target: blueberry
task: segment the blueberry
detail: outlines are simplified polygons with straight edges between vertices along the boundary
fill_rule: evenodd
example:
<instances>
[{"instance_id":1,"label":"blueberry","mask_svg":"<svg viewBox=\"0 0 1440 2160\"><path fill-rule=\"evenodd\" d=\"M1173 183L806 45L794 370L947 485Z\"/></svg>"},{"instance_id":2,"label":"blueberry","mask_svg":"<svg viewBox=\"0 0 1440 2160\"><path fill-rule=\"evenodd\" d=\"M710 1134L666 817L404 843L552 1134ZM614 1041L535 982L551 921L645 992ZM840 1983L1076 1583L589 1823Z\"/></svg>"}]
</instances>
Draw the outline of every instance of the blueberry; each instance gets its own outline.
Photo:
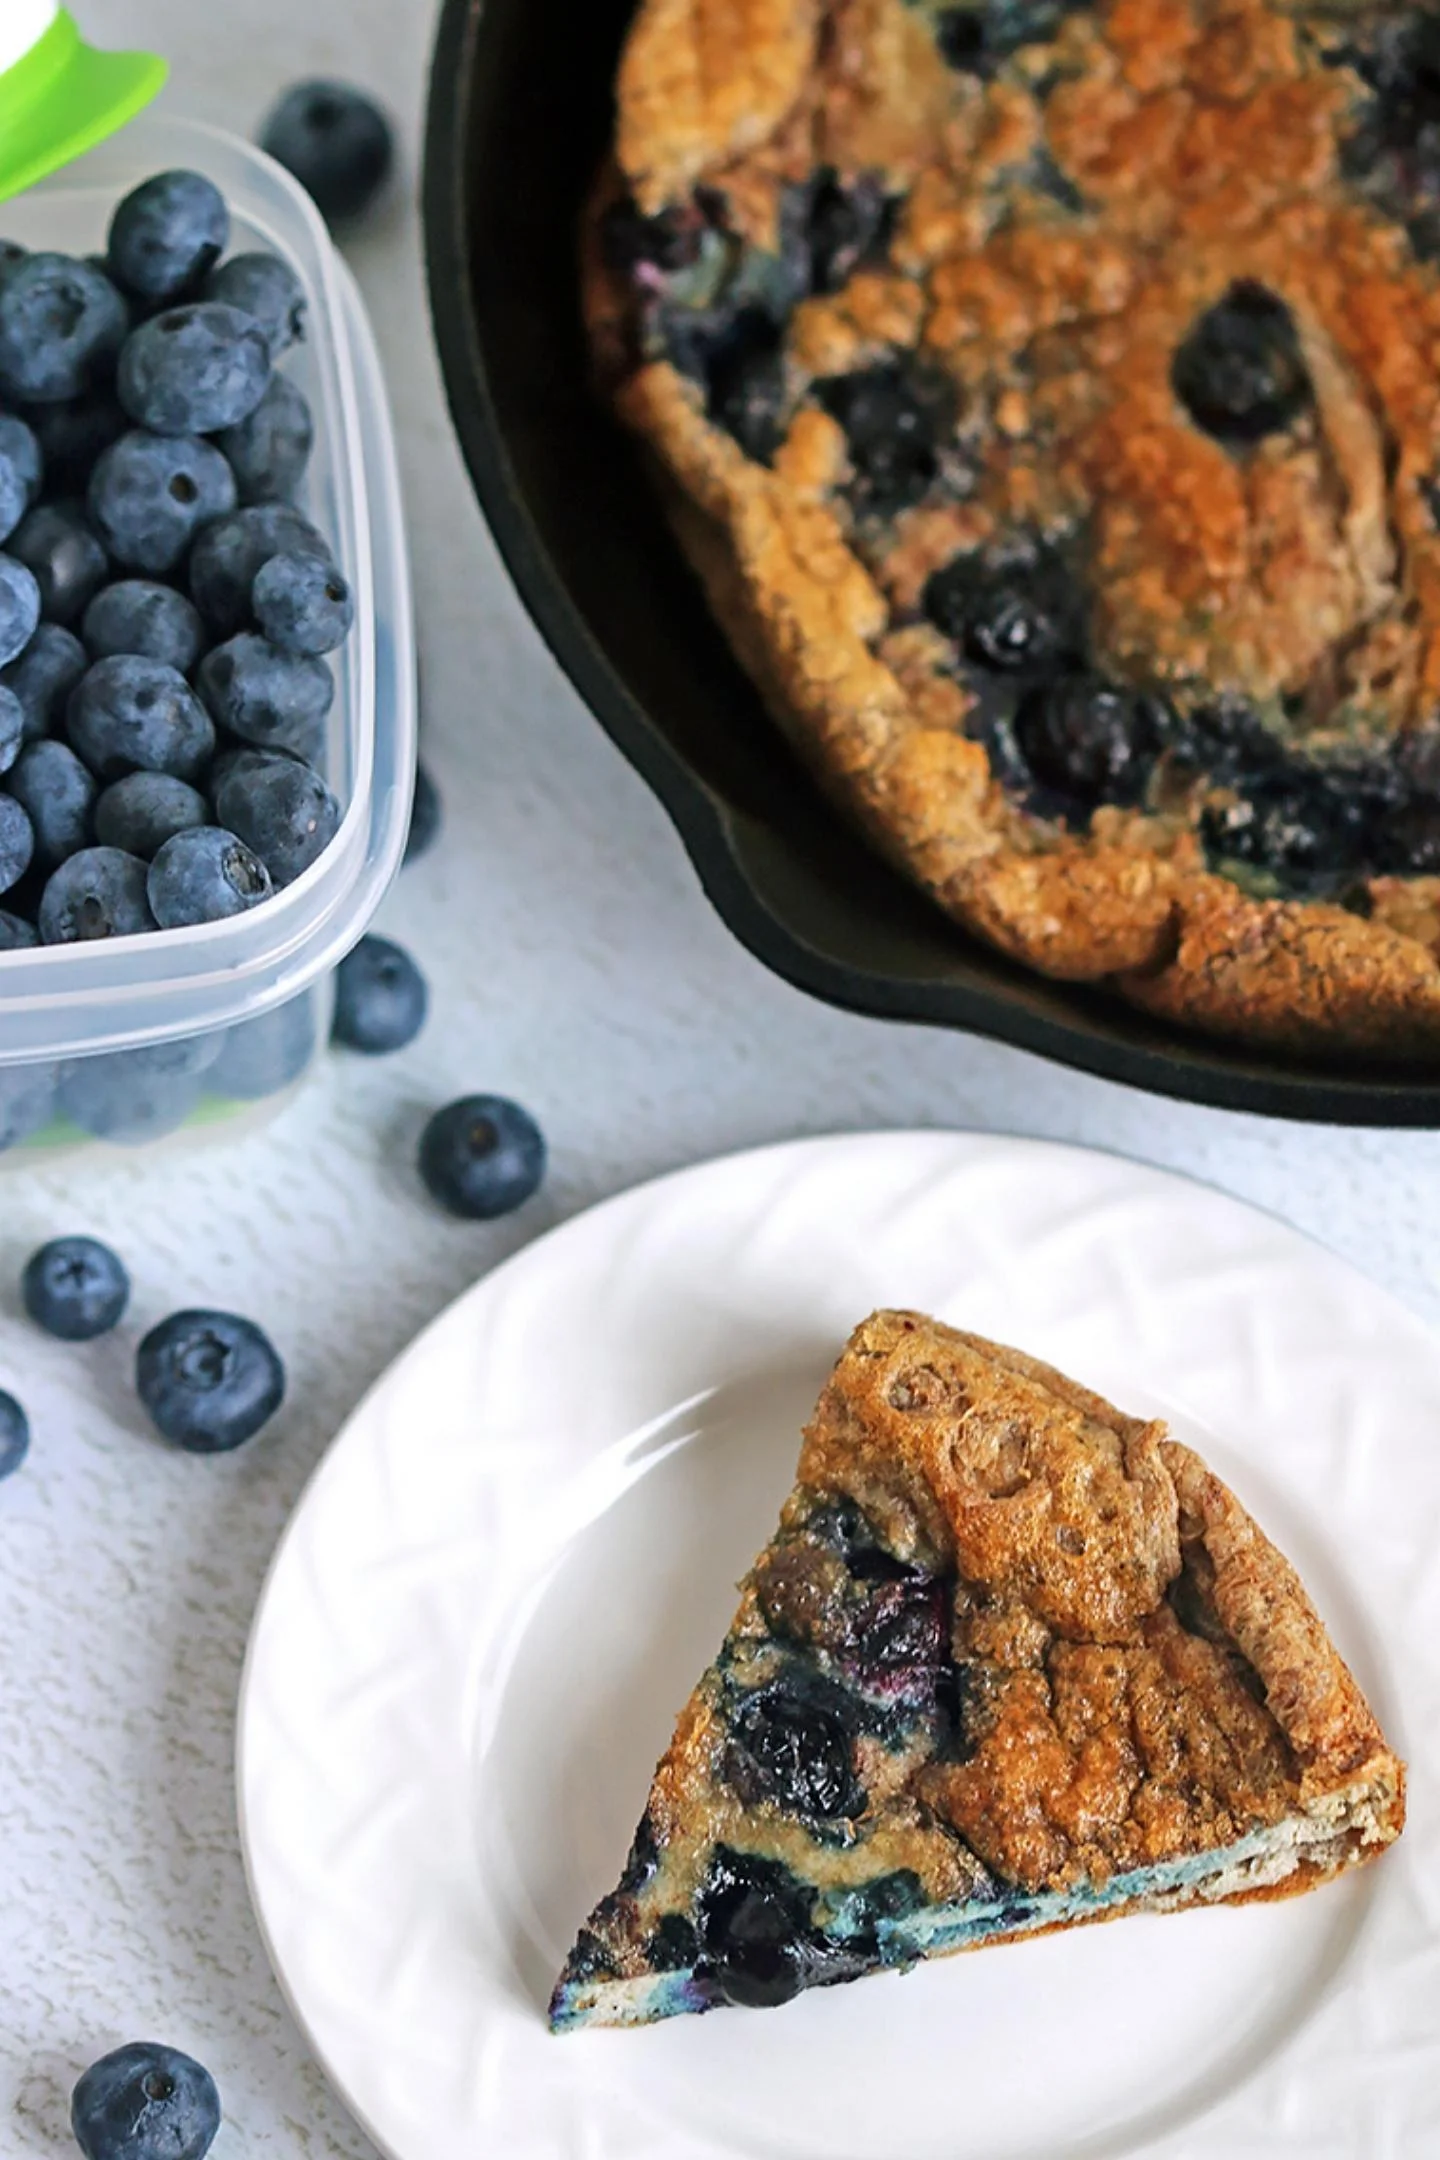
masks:
<instances>
[{"instance_id":1,"label":"blueberry","mask_svg":"<svg viewBox=\"0 0 1440 2160\"><path fill-rule=\"evenodd\" d=\"M7 892L17 884L29 867L35 853L35 834L30 818L20 802L10 794L0 793L0 892Z\"/></svg>"},{"instance_id":2,"label":"blueberry","mask_svg":"<svg viewBox=\"0 0 1440 2160\"><path fill-rule=\"evenodd\" d=\"M1333 770L1296 760L1241 779L1235 801L1223 807L1208 807L1200 825L1209 852L1223 863L1239 863L1273 874L1284 885L1297 890L1322 890L1349 874L1361 874L1371 851L1376 805L1358 774L1341 767ZM1387 829L1394 823L1394 811L1383 818Z\"/></svg>"},{"instance_id":3,"label":"blueberry","mask_svg":"<svg viewBox=\"0 0 1440 2160\"><path fill-rule=\"evenodd\" d=\"M185 1123L197 1107L205 1090L207 1070L218 1054L221 1037L214 1035L185 1042L162 1044L84 1058L64 1067L59 1085L58 1106L84 1133L119 1144L142 1144L166 1136Z\"/></svg>"},{"instance_id":4,"label":"blueberry","mask_svg":"<svg viewBox=\"0 0 1440 2160\"><path fill-rule=\"evenodd\" d=\"M291 884L316 860L335 835L340 823L339 804L317 774L302 762L276 754L255 757L230 767L215 785L215 808L222 825L234 832L263 860L277 888Z\"/></svg>"},{"instance_id":5,"label":"blueberry","mask_svg":"<svg viewBox=\"0 0 1440 2160\"><path fill-rule=\"evenodd\" d=\"M633 1895L654 1879L659 1866L660 1855L653 1822L647 1809L636 1829L628 1856L619 1881L619 1888L622 1893Z\"/></svg>"},{"instance_id":6,"label":"blueberry","mask_svg":"<svg viewBox=\"0 0 1440 2160\"><path fill-rule=\"evenodd\" d=\"M424 976L409 954L389 940L369 934L349 953L336 970L332 1040L369 1055L382 1055L402 1049L418 1035L426 1019L429 990Z\"/></svg>"},{"instance_id":7,"label":"blueberry","mask_svg":"<svg viewBox=\"0 0 1440 2160\"><path fill-rule=\"evenodd\" d=\"M838 292L856 269L884 247L894 216L894 204L877 178L868 174L845 187L831 167L818 171L809 189L804 222L804 234L809 256L807 288L818 293Z\"/></svg>"},{"instance_id":8,"label":"blueberry","mask_svg":"<svg viewBox=\"0 0 1440 2160\"><path fill-rule=\"evenodd\" d=\"M303 288L296 272L279 256L264 251L236 254L211 272L204 286L204 298L237 308L258 322L265 334L272 361L296 343L304 341L307 307Z\"/></svg>"},{"instance_id":9,"label":"blueberry","mask_svg":"<svg viewBox=\"0 0 1440 2160\"><path fill-rule=\"evenodd\" d=\"M661 1917L649 1939L646 1950L648 1964L654 1971L678 1971L693 1967L700 1953L698 1933L691 1921L677 1913L668 1913Z\"/></svg>"},{"instance_id":10,"label":"blueberry","mask_svg":"<svg viewBox=\"0 0 1440 2160\"><path fill-rule=\"evenodd\" d=\"M49 1124L55 1115L56 1073L52 1065L27 1064L0 1068L0 1153L23 1143Z\"/></svg>"},{"instance_id":11,"label":"blueberry","mask_svg":"<svg viewBox=\"0 0 1440 2160\"><path fill-rule=\"evenodd\" d=\"M53 869L86 845L97 786L85 763L65 744L49 738L29 742L6 781L10 793L26 810L35 834L35 859L42 868Z\"/></svg>"},{"instance_id":12,"label":"blueberry","mask_svg":"<svg viewBox=\"0 0 1440 2160\"><path fill-rule=\"evenodd\" d=\"M197 610L185 596L168 586L149 580L129 579L104 587L89 604L80 629L92 660L128 655L159 661L183 674L188 672L204 651L205 631Z\"/></svg>"},{"instance_id":13,"label":"blueberry","mask_svg":"<svg viewBox=\"0 0 1440 2160\"><path fill-rule=\"evenodd\" d=\"M9 771L20 755L26 736L26 717L24 708L14 691L0 684L0 774Z\"/></svg>"},{"instance_id":14,"label":"blueberry","mask_svg":"<svg viewBox=\"0 0 1440 2160\"><path fill-rule=\"evenodd\" d=\"M152 176L124 198L113 213L108 236L108 266L115 283L144 303L171 303L192 291L220 259L229 238L229 216L223 196L210 180L194 172L174 170Z\"/></svg>"},{"instance_id":15,"label":"blueberry","mask_svg":"<svg viewBox=\"0 0 1440 2160\"><path fill-rule=\"evenodd\" d=\"M39 944L38 933L33 924L16 914L0 909L0 952L33 949ZM0 1148L7 1144L3 1137L3 1106L0 1106ZM3 1069L0 1069L0 1079L3 1079Z\"/></svg>"},{"instance_id":16,"label":"blueberry","mask_svg":"<svg viewBox=\"0 0 1440 2160\"><path fill-rule=\"evenodd\" d=\"M949 422L945 392L914 369L898 363L888 363L849 375L822 379L814 387L821 404L844 429L855 474L854 493L857 508L887 517L921 500L939 472L937 435Z\"/></svg>"},{"instance_id":17,"label":"blueberry","mask_svg":"<svg viewBox=\"0 0 1440 2160\"><path fill-rule=\"evenodd\" d=\"M309 520L287 503L270 503L244 508L209 525L196 541L188 568L191 595L205 620L223 637L229 637L249 624L253 582L264 562L280 552L313 552L328 563L333 559L327 542Z\"/></svg>"},{"instance_id":18,"label":"blueberry","mask_svg":"<svg viewBox=\"0 0 1440 2160\"><path fill-rule=\"evenodd\" d=\"M107 375L126 335L129 315L123 299L109 279L91 265L56 253L36 253L15 266L0 283L0 396L45 403L82 397Z\"/></svg>"},{"instance_id":19,"label":"blueberry","mask_svg":"<svg viewBox=\"0 0 1440 2160\"><path fill-rule=\"evenodd\" d=\"M1440 798L1430 795L1416 797L1393 810L1374 830L1372 851L1376 868L1406 876L1432 876L1440 874Z\"/></svg>"},{"instance_id":20,"label":"blueberry","mask_svg":"<svg viewBox=\"0 0 1440 2160\"><path fill-rule=\"evenodd\" d=\"M390 125L375 103L350 86L330 80L309 80L295 85L284 93L264 121L259 138L261 146L304 186L327 221L356 218L370 206L389 174L394 154Z\"/></svg>"},{"instance_id":21,"label":"blueberry","mask_svg":"<svg viewBox=\"0 0 1440 2160\"><path fill-rule=\"evenodd\" d=\"M952 68L984 78L992 76L1003 62L1027 44L1051 42L1057 35L1068 7L1075 0L980 0L980 4L945 8L935 20L936 40L942 55Z\"/></svg>"},{"instance_id":22,"label":"blueberry","mask_svg":"<svg viewBox=\"0 0 1440 2160\"><path fill-rule=\"evenodd\" d=\"M700 1904L700 1940L704 1959L723 1996L731 2003L751 2007L773 2007L794 1998L810 1981L815 1960L813 1933L801 1886L781 1865L718 1847Z\"/></svg>"},{"instance_id":23,"label":"blueberry","mask_svg":"<svg viewBox=\"0 0 1440 2160\"><path fill-rule=\"evenodd\" d=\"M73 854L51 874L41 898L37 923L42 941L48 945L142 934L157 927L146 893L147 866L137 858L113 848L94 847Z\"/></svg>"},{"instance_id":24,"label":"blueberry","mask_svg":"<svg viewBox=\"0 0 1440 2160\"><path fill-rule=\"evenodd\" d=\"M652 216L642 213L632 198L628 196L611 204L602 216L600 238L606 262L616 272L647 285L686 269L698 259L705 227L699 215L671 206Z\"/></svg>"},{"instance_id":25,"label":"blueberry","mask_svg":"<svg viewBox=\"0 0 1440 2160\"><path fill-rule=\"evenodd\" d=\"M1225 296L1201 316L1177 350L1172 365L1172 383L1177 396L1199 426L1226 444L1246 445L1289 426L1311 402L1313 394L1292 315L1283 301L1261 284L1246 279L1232 284Z\"/></svg>"},{"instance_id":26,"label":"blueberry","mask_svg":"<svg viewBox=\"0 0 1440 2160\"><path fill-rule=\"evenodd\" d=\"M41 450L34 432L17 416L0 412L0 541L5 540L18 524L39 491L43 467Z\"/></svg>"},{"instance_id":27,"label":"blueberry","mask_svg":"<svg viewBox=\"0 0 1440 2160\"><path fill-rule=\"evenodd\" d=\"M0 683L17 697L22 708L27 741L44 736L60 725L71 692L85 673L89 663L84 647L73 634L55 624L41 622L20 656L0 671Z\"/></svg>"},{"instance_id":28,"label":"blueberry","mask_svg":"<svg viewBox=\"0 0 1440 2160\"><path fill-rule=\"evenodd\" d=\"M7 1478L20 1468L29 1450L30 1432L28 1418L18 1401L8 1392L0 1390L0 1480Z\"/></svg>"},{"instance_id":29,"label":"blueberry","mask_svg":"<svg viewBox=\"0 0 1440 2160\"><path fill-rule=\"evenodd\" d=\"M205 797L188 783L167 774L135 772L107 786L94 806L94 830L100 845L120 849L149 863L169 839L209 823L209 807Z\"/></svg>"},{"instance_id":30,"label":"blueberry","mask_svg":"<svg viewBox=\"0 0 1440 2160\"><path fill-rule=\"evenodd\" d=\"M118 401L109 393L30 407L25 416L41 447L47 486L66 492L83 495L96 461L109 446L128 430L130 424Z\"/></svg>"},{"instance_id":31,"label":"blueberry","mask_svg":"<svg viewBox=\"0 0 1440 2160\"><path fill-rule=\"evenodd\" d=\"M1440 27L1428 8L1379 16L1358 38L1322 54L1329 64L1352 66L1374 94L1360 109L1357 125L1341 146L1341 172L1347 178L1364 181L1386 214L1407 224L1413 248L1425 260L1440 251Z\"/></svg>"},{"instance_id":32,"label":"blueberry","mask_svg":"<svg viewBox=\"0 0 1440 2160\"><path fill-rule=\"evenodd\" d=\"M146 889L151 909L160 928L169 929L228 918L253 908L272 894L273 886L264 864L234 835L212 825L180 832L163 844L150 866Z\"/></svg>"},{"instance_id":33,"label":"blueberry","mask_svg":"<svg viewBox=\"0 0 1440 2160\"><path fill-rule=\"evenodd\" d=\"M1160 725L1156 704L1142 695L1089 676L1079 675L1035 687L1022 698L1014 723L1015 738L1035 779L1081 806L1137 800L1160 747Z\"/></svg>"},{"instance_id":34,"label":"blueberry","mask_svg":"<svg viewBox=\"0 0 1440 2160\"><path fill-rule=\"evenodd\" d=\"M85 2160L204 2160L221 2123L220 2097L213 2078L198 2062L176 2049L153 2043L130 2043L107 2054L85 2071L74 2088L71 2106L71 2127Z\"/></svg>"},{"instance_id":35,"label":"blueberry","mask_svg":"<svg viewBox=\"0 0 1440 2160\"><path fill-rule=\"evenodd\" d=\"M876 1585L852 1619L853 1662L847 1661L847 1671L856 1684L888 1697L897 1692L933 1697L939 1676L948 1662L949 1609L942 1586L931 1577L915 1576Z\"/></svg>"},{"instance_id":36,"label":"blueberry","mask_svg":"<svg viewBox=\"0 0 1440 2160\"><path fill-rule=\"evenodd\" d=\"M748 1802L768 1799L788 1812L818 1820L853 1816L864 1806L864 1795L853 1774L849 1731L837 1710L797 1697L779 1683L748 1697L732 1722L727 1774Z\"/></svg>"},{"instance_id":37,"label":"blueberry","mask_svg":"<svg viewBox=\"0 0 1440 2160\"><path fill-rule=\"evenodd\" d=\"M1073 581L1053 553L1038 549L1026 558L990 565L974 555L960 555L929 578L923 596L924 612L978 665L1005 674L1049 673L1075 663L1084 645L1081 609Z\"/></svg>"},{"instance_id":38,"label":"blueberry","mask_svg":"<svg viewBox=\"0 0 1440 2160\"><path fill-rule=\"evenodd\" d=\"M220 1053L208 1079L215 1094L251 1102L273 1096L293 1084L308 1068L318 1046L314 995L308 992L257 1018L237 1024L226 1032Z\"/></svg>"},{"instance_id":39,"label":"blueberry","mask_svg":"<svg viewBox=\"0 0 1440 2160\"><path fill-rule=\"evenodd\" d=\"M265 1334L251 1321L221 1312L188 1309L170 1316L147 1334L137 1352L136 1377L141 1403L162 1435L190 1453L227 1452L252 1438L272 1417L284 1399L285 1367Z\"/></svg>"},{"instance_id":40,"label":"blueberry","mask_svg":"<svg viewBox=\"0 0 1440 2160\"><path fill-rule=\"evenodd\" d=\"M72 745L99 779L111 781L133 770L169 773L187 781L200 775L215 748L214 728L204 707L181 673L163 663L132 655L118 655L96 661L71 696L67 712L67 730Z\"/></svg>"},{"instance_id":41,"label":"blueberry","mask_svg":"<svg viewBox=\"0 0 1440 2160\"><path fill-rule=\"evenodd\" d=\"M298 489L309 463L314 438L313 420L307 399L290 378L276 373L256 410L235 427L220 431L215 440L231 466L241 503L259 504L292 498Z\"/></svg>"},{"instance_id":42,"label":"blueberry","mask_svg":"<svg viewBox=\"0 0 1440 2160\"><path fill-rule=\"evenodd\" d=\"M213 649L202 663L197 677L199 690L214 720L243 742L259 747L289 750L304 758L319 756L324 740L323 724L335 697L334 675L323 661L284 652L258 634L246 631ZM318 564L323 577L334 574Z\"/></svg>"},{"instance_id":43,"label":"blueberry","mask_svg":"<svg viewBox=\"0 0 1440 2160\"><path fill-rule=\"evenodd\" d=\"M431 850L438 836L442 820L440 799L433 778L424 763L419 762L416 769L410 821L403 861L408 864L420 859Z\"/></svg>"},{"instance_id":44,"label":"blueberry","mask_svg":"<svg viewBox=\"0 0 1440 2160\"><path fill-rule=\"evenodd\" d=\"M22 1296L27 1315L43 1330L61 1340L76 1342L91 1340L115 1328L124 1312L130 1296L130 1281L124 1265L109 1247L88 1236L70 1236L49 1241L32 1255L22 1274Z\"/></svg>"},{"instance_id":45,"label":"blueberry","mask_svg":"<svg viewBox=\"0 0 1440 2160\"><path fill-rule=\"evenodd\" d=\"M462 1218L488 1220L510 1213L534 1195L544 1178L547 1156L546 1142L534 1120L516 1103L494 1095L476 1095L459 1099L434 1114L425 1128L419 1148L419 1171L430 1194L449 1212Z\"/></svg>"},{"instance_id":46,"label":"blueberry","mask_svg":"<svg viewBox=\"0 0 1440 2160\"><path fill-rule=\"evenodd\" d=\"M116 564L155 575L174 571L202 527L233 512L238 499L235 478L222 452L191 435L158 435L145 430L130 430L99 457L90 479L87 498L90 517Z\"/></svg>"},{"instance_id":47,"label":"blueberry","mask_svg":"<svg viewBox=\"0 0 1440 2160\"><path fill-rule=\"evenodd\" d=\"M259 406L272 372L264 333L251 317L221 303L200 302L164 311L139 327L125 341L117 369L119 401L135 422L155 433L173 435L203 434L236 425Z\"/></svg>"},{"instance_id":48,"label":"blueberry","mask_svg":"<svg viewBox=\"0 0 1440 2160\"><path fill-rule=\"evenodd\" d=\"M283 652L315 658L335 650L345 639L354 623L354 602L350 588L338 571L313 555L305 554L276 554L258 571L252 594L255 617L265 637Z\"/></svg>"},{"instance_id":49,"label":"blueberry","mask_svg":"<svg viewBox=\"0 0 1440 2160\"><path fill-rule=\"evenodd\" d=\"M768 463L783 438L783 413L787 398L780 329L762 308L743 309L723 334L709 345L704 361L708 390L707 410L711 419L727 430L749 457Z\"/></svg>"},{"instance_id":50,"label":"blueberry","mask_svg":"<svg viewBox=\"0 0 1440 2160\"><path fill-rule=\"evenodd\" d=\"M68 627L78 618L110 573L106 552L79 506L60 502L44 502L29 511L8 542L8 553L31 570L38 585L43 618Z\"/></svg>"},{"instance_id":51,"label":"blueberry","mask_svg":"<svg viewBox=\"0 0 1440 2160\"><path fill-rule=\"evenodd\" d=\"M0 666L6 665L19 657L29 643L40 620L41 606L40 590L32 570L9 555L0 554Z\"/></svg>"}]
</instances>

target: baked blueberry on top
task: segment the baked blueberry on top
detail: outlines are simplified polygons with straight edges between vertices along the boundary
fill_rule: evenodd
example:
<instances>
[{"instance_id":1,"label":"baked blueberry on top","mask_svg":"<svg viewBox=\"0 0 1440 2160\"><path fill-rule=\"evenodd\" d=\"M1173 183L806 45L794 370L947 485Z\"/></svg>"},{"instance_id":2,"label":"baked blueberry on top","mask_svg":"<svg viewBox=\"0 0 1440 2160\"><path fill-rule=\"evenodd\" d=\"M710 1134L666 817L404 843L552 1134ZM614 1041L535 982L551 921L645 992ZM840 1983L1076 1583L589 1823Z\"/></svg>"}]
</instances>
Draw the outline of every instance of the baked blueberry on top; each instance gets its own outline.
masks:
<instances>
[{"instance_id":1,"label":"baked blueberry on top","mask_svg":"<svg viewBox=\"0 0 1440 2160\"><path fill-rule=\"evenodd\" d=\"M1382 1851L1404 1824L1404 1773L1288 1563L1194 1453L1033 1359L910 1312L879 1312L857 1329L821 1395L776 1532L745 1580L735 1621L680 1716L619 1879L582 1926L551 2001L551 2025L636 2024L721 2006L776 2007L801 1992L1006 1938L1141 1911L1290 1895Z\"/></svg>"},{"instance_id":2,"label":"baked blueberry on top","mask_svg":"<svg viewBox=\"0 0 1440 2160\"><path fill-rule=\"evenodd\" d=\"M1272 0L987 0L960 7L905 0L699 0L686 11L643 0L620 65L617 139L587 221L584 295L601 386L666 467L677 531L774 713L869 834L967 928L1024 962L1216 1033L1334 1056L1431 1057L1440 1045L1440 369L1440 15L1406 9L1281 7Z\"/></svg>"}]
</instances>

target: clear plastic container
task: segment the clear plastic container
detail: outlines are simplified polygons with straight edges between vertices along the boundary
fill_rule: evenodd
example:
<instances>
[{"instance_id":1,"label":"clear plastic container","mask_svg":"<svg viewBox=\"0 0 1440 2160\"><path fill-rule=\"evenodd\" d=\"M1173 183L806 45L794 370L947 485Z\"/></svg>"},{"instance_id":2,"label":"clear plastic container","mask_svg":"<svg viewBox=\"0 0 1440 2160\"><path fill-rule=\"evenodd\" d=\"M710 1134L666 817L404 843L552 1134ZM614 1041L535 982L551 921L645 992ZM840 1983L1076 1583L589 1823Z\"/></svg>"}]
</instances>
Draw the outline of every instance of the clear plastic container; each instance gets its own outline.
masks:
<instances>
[{"instance_id":1,"label":"clear plastic container","mask_svg":"<svg viewBox=\"0 0 1440 2160\"><path fill-rule=\"evenodd\" d=\"M408 827L416 751L415 644L403 515L391 422L374 342L357 289L308 197L272 159L226 133L175 119L149 116L34 191L0 207L0 232L25 244L83 255L100 249L115 202L150 173L182 165L208 174L231 207L233 250L267 248L290 261L308 297L307 339L280 362L311 402L316 446L298 503L327 537L356 598L355 629L332 659L338 684L326 741L327 777L344 810L336 839L301 878L249 915L175 931L0 954L0 1161L38 1146L104 1140L133 1145L182 1129L221 1133L258 1104L272 1105L302 1080L327 1040L329 974L365 929L401 861Z\"/></svg>"}]
</instances>

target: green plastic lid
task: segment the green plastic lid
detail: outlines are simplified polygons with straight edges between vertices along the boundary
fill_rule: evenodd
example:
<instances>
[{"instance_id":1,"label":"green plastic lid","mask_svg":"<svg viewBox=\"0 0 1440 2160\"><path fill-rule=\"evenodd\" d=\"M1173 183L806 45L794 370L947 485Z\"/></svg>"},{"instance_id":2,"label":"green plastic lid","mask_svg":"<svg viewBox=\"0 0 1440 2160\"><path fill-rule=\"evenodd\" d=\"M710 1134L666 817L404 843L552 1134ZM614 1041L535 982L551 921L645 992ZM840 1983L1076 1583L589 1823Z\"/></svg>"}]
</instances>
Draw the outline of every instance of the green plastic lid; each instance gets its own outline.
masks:
<instances>
[{"instance_id":1,"label":"green plastic lid","mask_svg":"<svg viewBox=\"0 0 1440 2160\"><path fill-rule=\"evenodd\" d=\"M166 62L149 54L101 52L85 44L71 15L54 0L0 0L0 201L14 195L97 144L126 123L156 96L168 73Z\"/></svg>"}]
</instances>

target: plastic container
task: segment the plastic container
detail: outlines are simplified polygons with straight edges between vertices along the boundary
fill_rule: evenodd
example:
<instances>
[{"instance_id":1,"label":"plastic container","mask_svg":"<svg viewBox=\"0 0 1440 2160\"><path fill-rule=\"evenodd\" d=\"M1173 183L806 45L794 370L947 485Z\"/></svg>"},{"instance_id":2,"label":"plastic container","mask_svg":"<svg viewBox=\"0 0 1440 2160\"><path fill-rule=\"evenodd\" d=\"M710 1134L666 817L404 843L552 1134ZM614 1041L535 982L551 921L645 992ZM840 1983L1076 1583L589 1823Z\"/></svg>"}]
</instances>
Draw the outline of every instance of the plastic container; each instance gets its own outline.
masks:
<instances>
[{"instance_id":1,"label":"plastic container","mask_svg":"<svg viewBox=\"0 0 1440 2160\"><path fill-rule=\"evenodd\" d=\"M312 1066L328 1035L328 977L364 931L403 857L416 759L415 644L403 515L391 422L376 350L357 289L308 197L272 159L221 130L150 116L38 188L0 208L0 232L25 244L84 254L101 248L114 203L148 174L178 165L205 172L224 193L232 214L232 250L267 248L285 257L300 276L308 300L307 338L280 362L311 401L316 445L299 504L326 535L356 598L356 627L332 660L338 684L326 742L327 777L345 813L333 843L301 878L253 913L217 923L117 940L0 954L0 1147L13 1160L35 1146L107 1140L133 1146L184 1128L224 1134L241 1114L286 1095Z\"/></svg>"}]
</instances>

